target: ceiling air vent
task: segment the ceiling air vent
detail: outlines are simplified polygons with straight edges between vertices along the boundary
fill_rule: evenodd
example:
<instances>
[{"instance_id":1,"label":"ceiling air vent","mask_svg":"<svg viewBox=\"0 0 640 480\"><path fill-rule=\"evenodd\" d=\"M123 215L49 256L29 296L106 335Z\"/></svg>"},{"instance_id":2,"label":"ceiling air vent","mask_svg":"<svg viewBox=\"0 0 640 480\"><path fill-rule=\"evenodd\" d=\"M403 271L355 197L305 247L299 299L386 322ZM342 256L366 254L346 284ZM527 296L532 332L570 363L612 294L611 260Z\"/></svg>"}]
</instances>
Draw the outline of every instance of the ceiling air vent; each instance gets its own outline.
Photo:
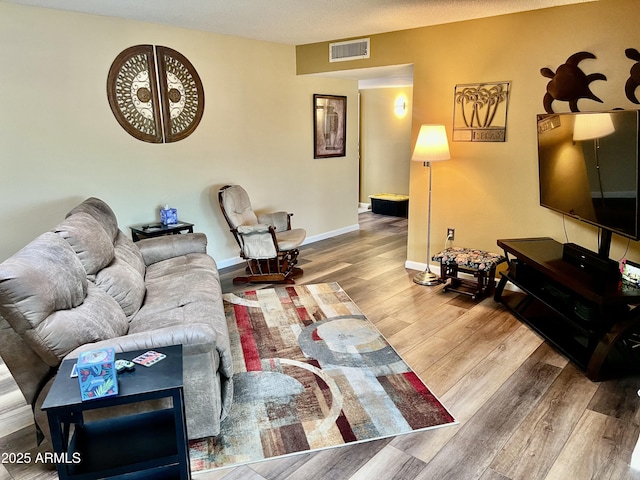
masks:
<instances>
[{"instance_id":1,"label":"ceiling air vent","mask_svg":"<svg viewBox=\"0 0 640 480\"><path fill-rule=\"evenodd\" d=\"M347 61L352 60L370 58L370 41L369 37L364 39L360 39L340 42L329 43L329 61L332 62Z\"/></svg>"}]
</instances>

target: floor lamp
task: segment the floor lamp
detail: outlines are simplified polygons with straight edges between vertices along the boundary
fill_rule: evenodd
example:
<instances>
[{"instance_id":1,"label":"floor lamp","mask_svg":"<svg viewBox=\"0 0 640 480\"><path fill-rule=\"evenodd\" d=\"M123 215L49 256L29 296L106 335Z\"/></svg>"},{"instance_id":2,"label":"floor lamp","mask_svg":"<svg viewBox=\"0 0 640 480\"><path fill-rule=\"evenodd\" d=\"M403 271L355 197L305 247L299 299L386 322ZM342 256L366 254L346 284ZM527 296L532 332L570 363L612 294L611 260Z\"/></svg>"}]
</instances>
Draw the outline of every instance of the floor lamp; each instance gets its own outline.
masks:
<instances>
[{"instance_id":1,"label":"floor lamp","mask_svg":"<svg viewBox=\"0 0 640 480\"><path fill-rule=\"evenodd\" d=\"M418 161L423 162L424 166L429 168L428 213L427 238L427 259L425 272L421 272L414 276L413 280L416 284L431 286L441 283L439 277L431 272L429 265L431 259L430 252L430 242L432 183L432 162L450 159L449 147L444 125L422 125L420 129L412 157L412 161Z\"/></svg>"}]
</instances>

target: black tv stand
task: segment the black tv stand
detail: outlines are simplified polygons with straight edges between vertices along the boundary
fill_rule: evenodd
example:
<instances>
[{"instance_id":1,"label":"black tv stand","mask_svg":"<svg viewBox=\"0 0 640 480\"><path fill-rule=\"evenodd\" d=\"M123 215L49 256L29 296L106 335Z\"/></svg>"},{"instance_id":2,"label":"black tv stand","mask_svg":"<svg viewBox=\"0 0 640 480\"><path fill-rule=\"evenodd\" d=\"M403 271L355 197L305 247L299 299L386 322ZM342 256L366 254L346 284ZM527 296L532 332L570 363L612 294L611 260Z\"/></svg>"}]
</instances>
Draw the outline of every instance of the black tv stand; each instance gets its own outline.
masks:
<instances>
[{"instance_id":1,"label":"black tv stand","mask_svg":"<svg viewBox=\"0 0 640 480\"><path fill-rule=\"evenodd\" d=\"M555 348L571 360L593 381L597 381L637 371L640 364L640 317L640 289L623 284L619 279L591 273L563 259L563 245L548 237L498 240L496 244L504 250L509 262L508 272L501 272L501 278L495 292L494 299L505 306L509 311L539 334ZM505 290L507 282L515 285L521 291Z\"/></svg>"},{"instance_id":2,"label":"black tv stand","mask_svg":"<svg viewBox=\"0 0 640 480\"><path fill-rule=\"evenodd\" d=\"M602 256L585 248L573 243L567 243L563 245L563 253L562 257L563 261L567 262L577 267L582 271L593 275L597 275L601 276L608 281L619 281L621 276L618 262Z\"/></svg>"}]
</instances>

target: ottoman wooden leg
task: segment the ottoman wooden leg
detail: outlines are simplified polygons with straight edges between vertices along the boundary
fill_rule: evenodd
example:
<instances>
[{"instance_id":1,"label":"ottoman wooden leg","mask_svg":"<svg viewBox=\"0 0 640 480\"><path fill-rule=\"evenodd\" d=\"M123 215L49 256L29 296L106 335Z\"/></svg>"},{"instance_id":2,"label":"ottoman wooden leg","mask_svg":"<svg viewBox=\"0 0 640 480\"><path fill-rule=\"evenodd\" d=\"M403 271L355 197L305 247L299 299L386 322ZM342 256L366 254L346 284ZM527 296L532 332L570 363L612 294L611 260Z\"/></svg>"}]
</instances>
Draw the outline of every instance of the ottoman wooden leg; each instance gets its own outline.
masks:
<instances>
[{"instance_id":1,"label":"ottoman wooden leg","mask_svg":"<svg viewBox=\"0 0 640 480\"><path fill-rule=\"evenodd\" d=\"M489 272L487 280L488 280L486 290L486 295L488 296L492 294L494 292L496 284L495 279L495 273L496 267L494 266Z\"/></svg>"}]
</instances>

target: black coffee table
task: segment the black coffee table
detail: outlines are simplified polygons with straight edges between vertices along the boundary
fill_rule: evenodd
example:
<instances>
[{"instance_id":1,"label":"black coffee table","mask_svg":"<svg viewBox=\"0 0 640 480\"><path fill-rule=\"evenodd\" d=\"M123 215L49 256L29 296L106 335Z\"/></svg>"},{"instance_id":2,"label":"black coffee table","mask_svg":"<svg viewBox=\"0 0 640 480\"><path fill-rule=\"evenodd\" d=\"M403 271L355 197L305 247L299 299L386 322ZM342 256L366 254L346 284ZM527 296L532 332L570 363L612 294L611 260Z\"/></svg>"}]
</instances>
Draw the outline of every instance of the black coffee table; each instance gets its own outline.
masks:
<instances>
[{"instance_id":1,"label":"black coffee table","mask_svg":"<svg viewBox=\"0 0 640 480\"><path fill-rule=\"evenodd\" d=\"M190 479L190 469L184 409L183 386L182 345L152 349L167 355L165 359L147 368L137 364L134 371L118 374L119 393L115 396L81 402L78 379L69 377L76 360L67 360L63 362L42 407L48 414L52 442L57 459L62 460L56 463L59 479L90 479L106 477L147 478L159 479L166 478ZM163 398L171 398L171 407L132 415L110 417L104 420L84 421L83 411ZM135 351L116 354L116 358L130 360L147 350Z\"/></svg>"}]
</instances>

